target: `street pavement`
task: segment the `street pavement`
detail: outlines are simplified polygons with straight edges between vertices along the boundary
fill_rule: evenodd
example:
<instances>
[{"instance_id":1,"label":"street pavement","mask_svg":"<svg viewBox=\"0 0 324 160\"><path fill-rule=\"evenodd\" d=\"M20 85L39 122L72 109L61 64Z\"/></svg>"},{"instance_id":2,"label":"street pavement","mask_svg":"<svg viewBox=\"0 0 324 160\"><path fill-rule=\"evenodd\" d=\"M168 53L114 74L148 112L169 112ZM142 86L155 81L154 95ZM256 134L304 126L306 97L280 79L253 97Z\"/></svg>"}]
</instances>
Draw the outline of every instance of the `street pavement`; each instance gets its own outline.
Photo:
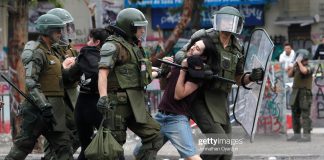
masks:
<instances>
[{"instance_id":1,"label":"street pavement","mask_svg":"<svg viewBox=\"0 0 324 160\"><path fill-rule=\"evenodd\" d=\"M243 139L243 143L233 146L234 157L232 158L235 160L324 160L324 128L314 128L312 132L312 141L303 143L299 142L286 142L287 134L257 134L252 144L249 139L245 134L244 130L238 126L233 126L233 138L239 138ZM178 153L176 149L168 142L158 153L158 160L179 160L180 158ZM127 160L134 159L132 155L133 150L138 142L139 142L139 138L137 137L129 131L127 142L124 146L125 156ZM10 135L0 135L0 159L4 159L4 157L9 151L12 144ZM43 154L37 154L33 153L28 156L26 160L39 160ZM199 129L194 129L193 132L195 135L200 134ZM288 134L292 134L292 130L288 130ZM75 158L78 156L77 152L74 156Z\"/></svg>"}]
</instances>

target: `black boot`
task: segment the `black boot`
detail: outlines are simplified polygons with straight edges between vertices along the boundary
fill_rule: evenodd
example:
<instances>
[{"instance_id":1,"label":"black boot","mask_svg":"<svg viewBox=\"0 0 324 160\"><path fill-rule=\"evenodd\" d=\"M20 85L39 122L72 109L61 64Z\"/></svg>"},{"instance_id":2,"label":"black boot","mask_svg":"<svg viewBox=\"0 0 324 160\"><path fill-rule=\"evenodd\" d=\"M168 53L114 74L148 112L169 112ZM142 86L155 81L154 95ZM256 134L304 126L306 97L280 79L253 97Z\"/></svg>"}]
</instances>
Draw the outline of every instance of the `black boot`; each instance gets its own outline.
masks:
<instances>
[{"instance_id":1,"label":"black boot","mask_svg":"<svg viewBox=\"0 0 324 160\"><path fill-rule=\"evenodd\" d=\"M299 141L297 140L301 139L301 135L299 134L294 134L293 136L287 139L287 141Z\"/></svg>"},{"instance_id":2,"label":"black boot","mask_svg":"<svg viewBox=\"0 0 324 160\"><path fill-rule=\"evenodd\" d=\"M297 142L310 142L311 141L311 137L310 134L304 134L304 136L300 139L297 140Z\"/></svg>"}]
</instances>

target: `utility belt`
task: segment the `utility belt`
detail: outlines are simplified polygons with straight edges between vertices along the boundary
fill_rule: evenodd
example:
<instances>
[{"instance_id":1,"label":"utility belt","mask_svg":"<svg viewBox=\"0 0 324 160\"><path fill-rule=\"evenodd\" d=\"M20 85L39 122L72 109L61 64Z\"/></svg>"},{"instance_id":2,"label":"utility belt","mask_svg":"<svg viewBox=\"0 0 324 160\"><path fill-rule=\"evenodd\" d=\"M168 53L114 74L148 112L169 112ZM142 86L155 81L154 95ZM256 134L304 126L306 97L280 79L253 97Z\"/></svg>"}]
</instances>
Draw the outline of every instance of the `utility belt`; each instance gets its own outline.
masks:
<instances>
[{"instance_id":1,"label":"utility belt","mask_svg":"<svg viewBox=\"0 0 324 160\"><path fill-rule=\"evenodd\" d=\"M90 91L84 90L80 90L79 93L86 94L99 94L99 92L97 91Z\"/></svg>"},{"instance_id":2,"label":"utility belt","mask_svg":"<svg viewBox=\"0 0 324 160\"><path fill-rule=\"evenodd\" d=\"M170 112L159 109L158 108L158 112L159 112L165 115L179 115L176 113Z\"/></svg>"}]
</instances>

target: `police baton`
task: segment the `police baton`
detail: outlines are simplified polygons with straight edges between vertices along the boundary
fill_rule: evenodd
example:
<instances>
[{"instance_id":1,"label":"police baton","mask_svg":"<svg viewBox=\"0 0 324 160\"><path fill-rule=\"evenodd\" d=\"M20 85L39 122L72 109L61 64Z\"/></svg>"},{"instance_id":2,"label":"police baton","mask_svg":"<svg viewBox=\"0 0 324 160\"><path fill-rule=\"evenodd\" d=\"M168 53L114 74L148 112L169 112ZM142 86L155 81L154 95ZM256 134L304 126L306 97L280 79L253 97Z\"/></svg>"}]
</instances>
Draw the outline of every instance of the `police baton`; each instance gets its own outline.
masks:
<instances>
[{"instance_id":1,"label":"police baton","mask_svg":"<svg viewBox=\"0 0 324 160\"><path fill-rule=\"evenodd\" d=\"M212 78L210 79L215 79L230 83L235 84L236 82L236 81L221 77L217 75L212 75L212 72L210 76ZM160 59L156 59L162 63L164 63L168 65L174 66L178 68L189 69L186 67L182 67L181 65L167 61Z\"/></svg>"},{"instance_id":2,"label":"police baton","mask_svg":"<svg viewBox=\"0 0 324 160\"><path fill-rule=\"evenodd\" d=\"M11 86L15 89L29 102L33 105L37 107L37 106L33 100L24 93L16 86L14 85L16 84L14 84L5 76L1 73L0 73L2 78L7 82L11 85L9 86Z\"/></svg>"},{"instance_id":3,"label":"police baton","mask_svg":"<svg viewBox=\"0 0 324 160\"><path fill-rule=\"evenodd\" d=\"M181 65L167 61L160 59L156 59L162 63L164 63L168 65L174 66L178 68L182 68L187 69L187 67L182 67Z\"/></svg>"}]
</instances>

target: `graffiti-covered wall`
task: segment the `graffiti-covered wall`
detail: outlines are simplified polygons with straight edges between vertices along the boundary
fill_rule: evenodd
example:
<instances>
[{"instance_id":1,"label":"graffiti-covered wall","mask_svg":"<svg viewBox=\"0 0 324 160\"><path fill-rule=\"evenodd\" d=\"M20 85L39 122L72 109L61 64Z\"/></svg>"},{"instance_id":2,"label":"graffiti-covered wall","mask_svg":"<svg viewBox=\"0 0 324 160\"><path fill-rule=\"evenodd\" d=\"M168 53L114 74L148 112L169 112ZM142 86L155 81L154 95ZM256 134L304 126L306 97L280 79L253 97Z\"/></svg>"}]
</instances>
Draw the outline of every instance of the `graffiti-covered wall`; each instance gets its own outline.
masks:
<instances>
[{"instance_id":1,"label":"graffiti-covered wall","mask_svg":"<svg viewBox=\"0 0 324 160\"><path fill-rule=\"evenodd\" d=\"M267 78L266 87L265 87L263 103L261 108L260 109L257 130L258 133L267 133L274 132L276 133L285 131L285 117L286 95L286 90L285 86L286 78L286 74L283 68L283 64L281 63L272 63L269 68L269 74Z\"/></svg>"},{"instance_id":2,"label":"graffiti-covered wall","mask_svg":"<svg viewBox=\"0 0 324 160\"><path fill-rule=\"evenodd\" d=\"M262 107L260 108L260 112L258 121L257 132L266 134L271 133L286 133L287 129L291 129L292 125L291 118L291 109L289 105L289 97L292 90L293 79L289 79L281 63L276 62L271 64L269 75L267 78L265 93ZM324 126L322 122L324 118L324 60L317 61L309 61L310 67L314 68L313 79L312 91L313 97L311 109L311 118L313 122L313 127L320 127Z\"/></svg>"}]
</instances>

